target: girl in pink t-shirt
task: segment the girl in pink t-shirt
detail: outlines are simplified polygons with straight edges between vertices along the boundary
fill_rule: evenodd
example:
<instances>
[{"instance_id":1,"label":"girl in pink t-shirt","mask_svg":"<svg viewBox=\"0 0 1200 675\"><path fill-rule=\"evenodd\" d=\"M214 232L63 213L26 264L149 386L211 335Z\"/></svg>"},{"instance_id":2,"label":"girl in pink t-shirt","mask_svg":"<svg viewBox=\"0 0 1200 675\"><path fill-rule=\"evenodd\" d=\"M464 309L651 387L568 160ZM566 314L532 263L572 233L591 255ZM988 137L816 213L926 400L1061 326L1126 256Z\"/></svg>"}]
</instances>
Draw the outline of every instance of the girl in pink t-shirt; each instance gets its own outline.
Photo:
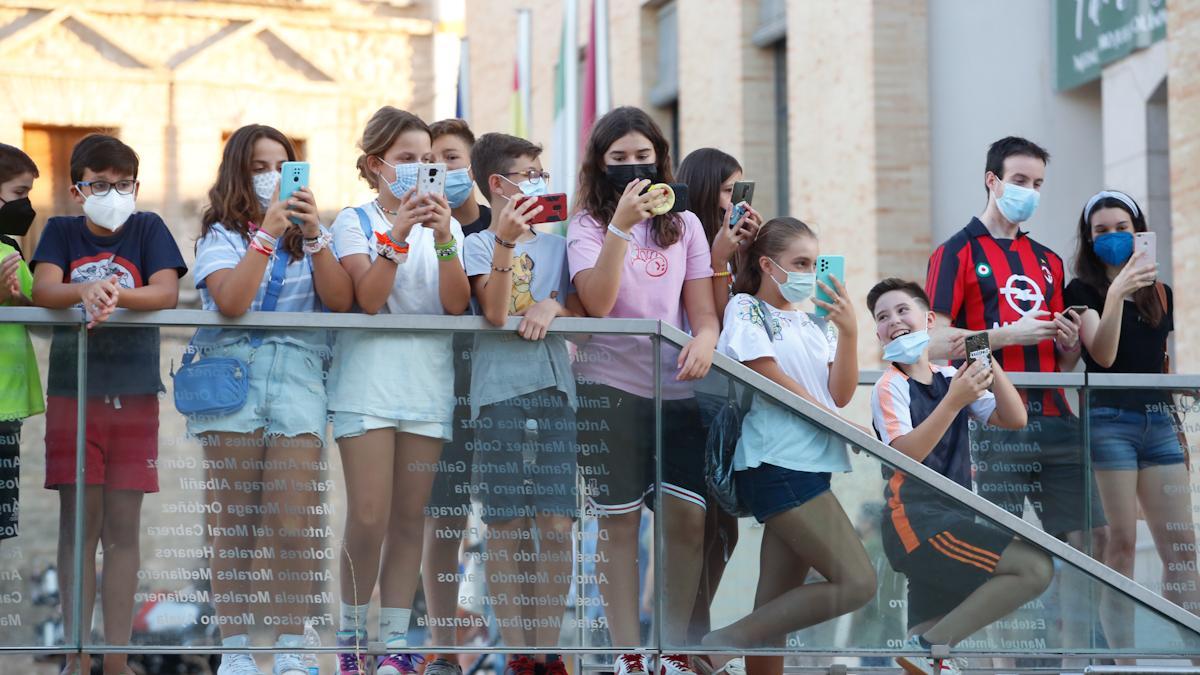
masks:
<instances>
[{"instance_id":1,"label":"girl in pink t-shirt","mask_svg":"<svg viewBox=\"0 0 1200 675\"><path fill-rule=\"evenodd\" d=\"M667 201L667 190L646 188L672 179L668 143L657 124L643 110L622 106L595 122L581 167L579 208L568 228L568 260L573 283L589 316L654 319L684 330L684 315L694 337L683 350L662 349L659 359L661 374L656 376L654 346L648 337L595 335L579 351L576 372L580 377L578 422L581 466L591 482L591 501L601 518L597 571L608 579L603 593L613 646L632 647L640 643L637 564L640 509L655 485L655 377L660 377L663 503L660 513L664 532L665 599L664 640L667 645L683 646L701 572L705 503L704 438L697 405L689 381L706 376L719 332L712 294L709 246L701 223L692 212L652 214ZM617 675L641 675L649 670L642 655L630 653L617 658ZM662 675L692 673L687 656L662 656Z\"/></svg>"}]
</instances>

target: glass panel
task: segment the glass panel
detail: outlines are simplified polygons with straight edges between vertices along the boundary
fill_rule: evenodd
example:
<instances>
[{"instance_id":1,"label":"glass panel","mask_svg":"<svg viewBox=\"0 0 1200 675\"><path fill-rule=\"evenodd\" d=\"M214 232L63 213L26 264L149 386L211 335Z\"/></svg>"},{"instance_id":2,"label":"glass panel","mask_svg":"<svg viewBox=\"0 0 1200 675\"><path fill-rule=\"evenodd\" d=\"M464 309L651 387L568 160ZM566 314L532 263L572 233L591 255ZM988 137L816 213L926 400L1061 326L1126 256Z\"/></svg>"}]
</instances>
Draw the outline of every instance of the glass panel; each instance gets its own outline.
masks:
<instances>
[{"instance_id":1,"label":"glass panel","mask_svg":"<svg viewBox=\"0 0 1200 675\"><path fill-rule=\"evenodd\" d=\"M96 494L88 510L115 533L98 558L102 583L129 582L102 595L89 645L97 652L120 645L197 648L235 653L248 647L302 655L304 645L356 649L365 654L449 653L462 647L520 653L617 644L635 650L650 644L654 602L650 518L640 507L643 492L653 485L654 388L647 380L655 365L649 337L554 334L538 344L507 334L339 330L331 351L323 331L200 331L191 370L228 365L249 385L244 405L219 411L211 389L178 378L181 361L195 328L103 328L120 344L133 345L155 333L151 360L166 394L136 392L138 384L158 386L152 364L134 383L106 372L95 378L112 390L95 390L89 405L89 432L100 446L118 439L124 456L118 473L110 464L106 481L121 477L121 487ZM610 617L620 610L632 615L615 630ZM209 408L187 417L177 405ZM160 657L134 655L143 666ZM333 667L333 655L319 658L325 669ZM602 381L637 390L630 395Z\"/></svg>"},{"instance_id":2,"label":"glass panel","mask_svg":"<svg viewBox=\"0 0 1200 675\"><path fill-rule=\"evenodd\" d=\"M1095 388L1089 390L1087 421L1092 461L1110 531L1106 548L1097 554L1108 565L1194 613L1200 608L1200 577L1197 573L1195 500L1191 497L1200 487L1189 461L1190 448L1199 436L1200 420L1197 392L1160 388ZM1130 625L1127 618L1106 605L1101 617L1106 626Z\"/></svg>"},{"instance_id":3,"label":"glass panel","mask_svg":"<svg viewBox=\"0 0 1200 675\"><path fill-rule=\"evenodd\" d=\"M60 648L73 640L64 631L60 592L61 567L72 568L73 560L59 560L55 534L60 530L60 515L72 520L75 510L70 503L65 514L60 514L59 493L44 488L46 481L46 420L43 396L49 358L52 330L77 331L77 327L25 326L0 322L0 391L0 509L0 649ZM66 469L73 473L75 440L73 436L62 439L66 446L61 448ZM12 662L31 670L31 656ZM76 408L59 409L73 418Z\"/></svg>"},{"instance_id":4,"label":"glass panel","mask_svg":"<svg viewBox=\"0 0 1200 675\"><path fill-rule=\"evenodd\" d=\"M664 630L664 651L710 652L718 662L736 654L785 653L789 664L799 666L830 662L817 654L845 651L841 661L853 666L892 666L895 653L910 650L910 636L920 633L936 644L952 644L952 656L967 658L971 668L1064 666L1136 652L1144 657L1176 657L1200 650L1200 636L1019 536L1006 527L862 450L848 449L796 413L756 398L741 429L736 460L748 468L735 474L742 507L759 515L736 520L720 509L708 519L731 525L705 530L668 510L661 523L666 551L677 544L670 533L684 527L706 555L697 556L699 599L690 616L708 619L694 622L685 640L676 641ZM715 370L695 387L700 409L711 415L723 406L743 407L743 389ZM663 472L676 452L700 463L705 452L674 445L664 403ZM1099 621L1101 602L1116 608L1134 630L1106 632ZM862 387L848 409L848 417L861 423L870 394ZM823 461L833 471L827 492L820 475L787 468L801 469ZM971 489L971 458L960 456L960 485ZM687 578L683 567L667 569L666 601L671 595L670 580ZM838 471L844 453L850 472Z\"/></svg>"}]
</instances>

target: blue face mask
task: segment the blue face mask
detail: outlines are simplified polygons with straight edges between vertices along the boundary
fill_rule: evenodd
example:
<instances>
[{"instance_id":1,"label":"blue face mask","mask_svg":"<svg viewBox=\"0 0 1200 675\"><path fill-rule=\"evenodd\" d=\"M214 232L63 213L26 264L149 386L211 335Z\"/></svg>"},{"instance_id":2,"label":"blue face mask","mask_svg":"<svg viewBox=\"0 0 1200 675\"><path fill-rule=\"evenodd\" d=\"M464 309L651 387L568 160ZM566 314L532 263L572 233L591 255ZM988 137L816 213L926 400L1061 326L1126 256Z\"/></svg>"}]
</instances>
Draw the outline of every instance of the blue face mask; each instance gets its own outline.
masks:
<instances>
[{"instance_id":1,"label":"blue face mask","mask_svg":"<svg viewBox=\"0 0 1200 675\"><path fill-rule=\"evenodd\" d=\"M451 170L446 172L444 192L450 207L457 208L463 204L472 194L474 184L469 174L469 167Z\"/></svg>"},{"instance_id":2,"label":"blue face mask","mask_svg":"<svg viewBox=\"0 0 1200 675\"><path fill-rule=\"evenodd\" d=\"M886 361L910 365L916 363L921 357L930 341L930 337L927 331L918 331L909 333L896 338L886 345L883 352L883 359Z\"/></svg>"},{"instance_id":3,"label":"blue face mask","mask_svg":"<svg viewBox=\"0 0 1200 675\"><path fill-rule=\"evenodd\" d=\"M1039 203L1040 193L1036 190L1004 182L1004 193L996 199L997 206L1004 217L1011 223L1021 223L1032 217Z\"/></svg>"},{"instance_id":4,"label":"blue face mask","mask_svg":"<svg viewBox=\"0 0 1200 675\"><path fill-rule=\"evenodd\" d=\"M786 273L787 279L782 284L772 276L771 277L778 287L785 300L790 303L798 303L813 296L816 286L816 274L788 271L772 259L771 263Z\"/></svg>"},{"instance_id":5,"label":"blue face mask","mask_svg":"<svg viewBox=\"0 0 1200 675\"><path fill-rule=\"evenodd\" d=\"M539 177L535 179L527 179L517 183L512 181L505 176L500 176L505 180L519 189L526 197L535 197L542 196L548 193L548 186L546 182L543 178Z\"/></svg>"},{"instance_id":6,"label":"blue face mask","mask_svg":"<svg viewBox=\"0 0 1200 675\"><path fill-rule=\"evenodd\" d=\"M1093 246L1094 251L1101 261L1110 266L1120 266L1127 262L1133 254L1134 236L1129 232L1111 232L1099 236L1094 239Z\"/></svg>"},{"instance_id":7,"label":"blue face mask","mask_svg":"<svg viewBox=\"0 0 1200 675\"><path fill-rule=\"evenodd\" d=\"M398 199L403 199L405 194L416 186L419 168L419 164L415 162L411 163L393 165L380 158L383 163L394 169L396 177L395 181L388 183L388 187L392 194ZM379 178L383 179L382 174Z\"/></svg>"}]
</instances>

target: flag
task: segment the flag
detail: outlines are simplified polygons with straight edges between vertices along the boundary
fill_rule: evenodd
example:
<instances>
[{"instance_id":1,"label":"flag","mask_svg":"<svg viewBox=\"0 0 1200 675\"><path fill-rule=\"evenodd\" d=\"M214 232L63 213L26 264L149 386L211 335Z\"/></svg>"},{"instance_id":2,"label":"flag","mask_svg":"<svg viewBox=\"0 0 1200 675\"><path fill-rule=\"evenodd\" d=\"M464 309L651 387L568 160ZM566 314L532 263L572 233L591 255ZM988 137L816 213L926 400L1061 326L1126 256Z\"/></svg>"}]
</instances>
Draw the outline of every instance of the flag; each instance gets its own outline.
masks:
<instances>
[{"instance_id":1,"label":"flag","mask_svg":"<svg viewBox=\"0 0 1200 675\"><path fill-rule=\"evenodd\" d=\"M580 133L579 147L581 154L586 145L596 118L607 112L610 108L607 9L607 0L593 0L588 41L585 58L584 77L579 129Z\"/></svg>"},{"instance_id":2,"label":"flag","mask_svg":"<svg viewBox=\"0 0 1200 675\"><path fill-rule=\"evenodd\" d=\"M530 9L519 9L517 17L517 58L515 62L512 104L512 135L524 138L528 138L531 121L531 42L532 14Z\"/></svg>"},{"instance_id":3,"label":"flag","mask_svg":"<svg viewBox=\"0 0 1200 675\"><path fill-rule=\"evenodd\" d=\"M563 0L563 21L558 62L555 68L555 99L553 165L551 172L553 189L566 193L569 203L574 199L578 161L578 130L579 112L578 89L578 62L576 41L577 29L577 0ZM562 223L559 228L561 233L566 223Z\"/></svg>"},{"instance_id":4,"label":"flag","mask_svg":"<svg viewBox=\"0 0 1200 675\"><path fill-rule=\"evenodd\" d=\"M464 37L460 41L460 57L456 96L455 117L466 120L470 109L470 81L469 58L469 46L468 39Z\"/></svg>"},{"instance_id":5,"label":"flag","mask_svg":"<svg viewBox=\"0 0 1200 675\"><path fill-rule=\"evenodd\" d=\"M521 93L520 72L519 64L515 64L514 68L513 89L511 101L511 134L522 138L526 136L525 117L524 113Z\"/></svg>"}]
</instances>

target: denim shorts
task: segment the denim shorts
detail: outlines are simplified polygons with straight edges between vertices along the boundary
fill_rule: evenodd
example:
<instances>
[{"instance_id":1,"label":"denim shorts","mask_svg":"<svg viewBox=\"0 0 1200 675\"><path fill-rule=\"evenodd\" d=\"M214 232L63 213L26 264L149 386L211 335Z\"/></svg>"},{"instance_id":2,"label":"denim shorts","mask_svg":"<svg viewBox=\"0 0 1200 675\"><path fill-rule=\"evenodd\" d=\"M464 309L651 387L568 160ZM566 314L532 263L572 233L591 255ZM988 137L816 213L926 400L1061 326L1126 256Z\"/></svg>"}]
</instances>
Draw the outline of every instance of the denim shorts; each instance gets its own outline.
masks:
<instances>
[{"instance_id":1,"label":"denim shorts","mask_svg":"<svg viewBox=\"0 0 1200 675\"><path fill-rule=\"evenodd\" d=\"M756 467L736 472L735 477L738 497L760 523L764 523L773 516L802 505L830 490L831 473L797 471L764 463Z\"/></svg>"},{"instance_id":2,"label":"denim shorts","mask_svg":"<svg viewBox=\"0 0 1200 675\"><path fill-rule=\"evenodd\" d=\"M380 429L391 429L398 433L406 433L433 438L445 441L450 440L452 436L450 425L432 421L410 420L400 420L352 412L336 411L331 415L334 439L350 438L362 435L369 431Z\"/></svg>"},{"instance_id":3,"label":"denim shorts","mask_svg":"<svg viewBox=\"0 0 1200 675\"><path fill-rule=\"evenodd\" d=\"M1134 470L1153 466L1181 464L1185 461L1183 449L1179 441L1174 421L1171 416L1163 412L1144 412L1112 407L1095 407L1090 412L1091 449L1094 468L1101 470Z\"/></svg>"},{"instance_id":4,"label":"denim shorts","mask_svg":"<svg viewBox=\"0 0 1200 675\"><path fill-rule=\"evenodd\" d=\"M303 435L312 435L324 442L327 421L324 359L320 353L292 343L268 341L253 348L247 339L206 348L200 357L236 357L249 365L249 387L245 404L240 410L226 416L188 421L188 432L193 435L217 432L246 434L262 429L267 436L297 437Z\"/></svg>"}]
</instances>

